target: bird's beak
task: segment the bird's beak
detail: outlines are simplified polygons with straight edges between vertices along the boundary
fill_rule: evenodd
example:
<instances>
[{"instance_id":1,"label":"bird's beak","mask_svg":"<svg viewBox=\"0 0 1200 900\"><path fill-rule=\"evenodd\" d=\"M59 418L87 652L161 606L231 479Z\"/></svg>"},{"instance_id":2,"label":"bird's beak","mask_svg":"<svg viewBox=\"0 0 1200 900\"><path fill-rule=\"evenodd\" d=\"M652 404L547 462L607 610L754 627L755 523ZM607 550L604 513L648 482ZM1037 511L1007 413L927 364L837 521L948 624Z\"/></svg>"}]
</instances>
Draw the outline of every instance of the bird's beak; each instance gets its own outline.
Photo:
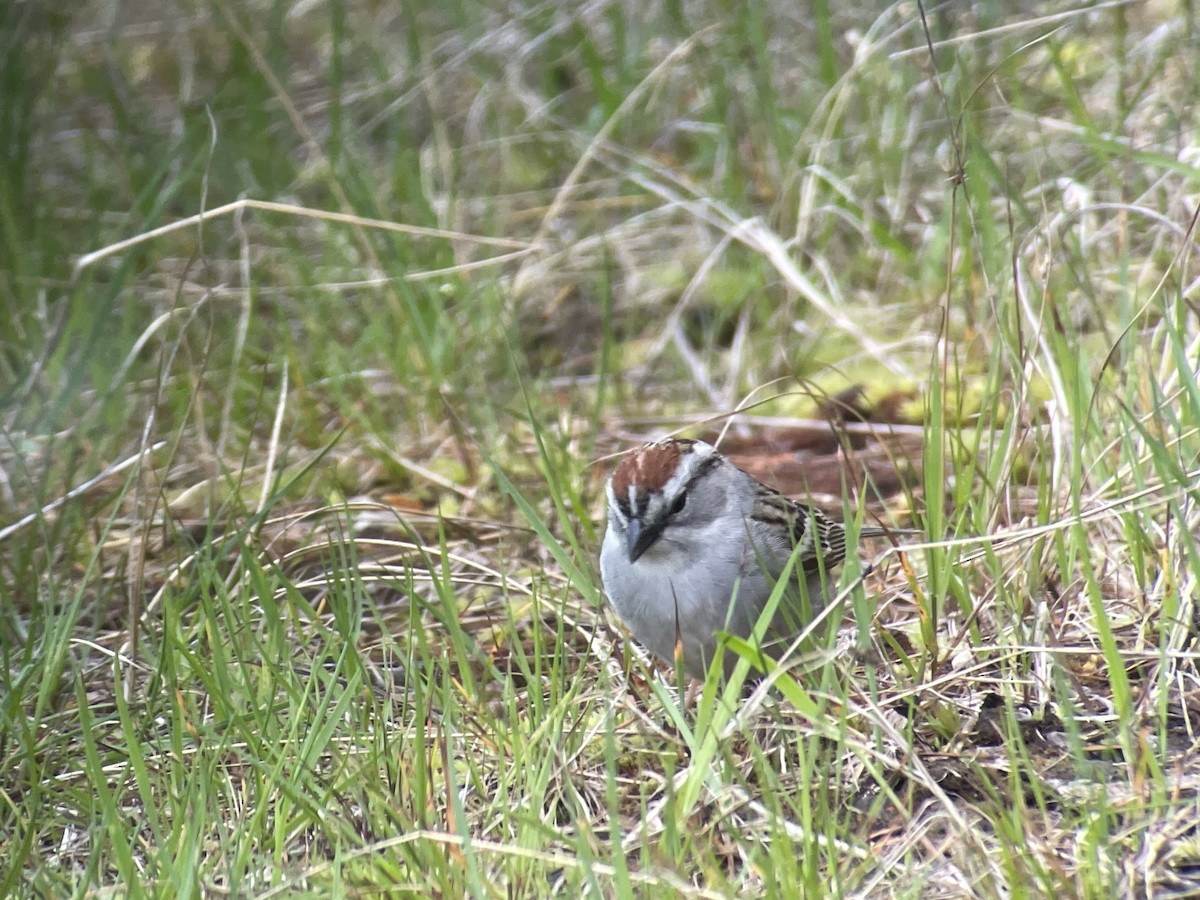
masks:
<instances>
[{"instance_id":1,"label":"bird's beak","mask_svg":"<svg viewBox=\"0 0 1200 900\"><path fill-rule=\"evenodd\" d=\"M654 527L644 528L640 519L635 517L629 520L627 528L627 550L630 563L634 562L648 550L658 538L660 530Z\"/></svg>"}]
</instances>

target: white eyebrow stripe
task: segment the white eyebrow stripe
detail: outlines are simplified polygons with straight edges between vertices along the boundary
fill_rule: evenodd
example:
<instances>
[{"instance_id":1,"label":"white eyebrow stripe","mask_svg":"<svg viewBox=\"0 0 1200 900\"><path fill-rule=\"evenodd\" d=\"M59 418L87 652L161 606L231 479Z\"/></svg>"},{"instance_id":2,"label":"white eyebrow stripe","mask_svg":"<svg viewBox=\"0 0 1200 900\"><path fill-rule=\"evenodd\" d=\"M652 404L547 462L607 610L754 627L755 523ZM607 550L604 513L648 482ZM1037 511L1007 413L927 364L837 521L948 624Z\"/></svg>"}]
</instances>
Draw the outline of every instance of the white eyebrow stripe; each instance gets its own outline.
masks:
<instances>
[{"instance_id":1,"label":"white eyebrow stripe","mask_svg":"<svg viewBox=\"0 0 1200 900\"><path fill-rule=\"evenodd\" d=\"M711 460L718 455L714 447L702 442L694 442L686 454L681 455L678 467L664 486L662 493L666 495L674 495L685 489L695 477L701 468L706 468L712 464Z\"/></svg>"}]
</instances>

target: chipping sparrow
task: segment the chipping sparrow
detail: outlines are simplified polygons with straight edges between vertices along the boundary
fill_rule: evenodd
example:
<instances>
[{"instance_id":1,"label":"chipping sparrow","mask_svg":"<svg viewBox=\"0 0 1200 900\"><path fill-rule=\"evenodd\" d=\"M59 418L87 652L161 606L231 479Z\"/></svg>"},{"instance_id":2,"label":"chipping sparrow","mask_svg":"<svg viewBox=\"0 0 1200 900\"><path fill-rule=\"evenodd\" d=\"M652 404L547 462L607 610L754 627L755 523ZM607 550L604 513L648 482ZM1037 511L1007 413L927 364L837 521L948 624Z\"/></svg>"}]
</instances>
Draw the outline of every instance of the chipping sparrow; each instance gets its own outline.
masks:
<instances>
[{"instance_id":1,"label":"chipping sparrow","mask_svg":"<svg viewBox=\"0 0 1200 900\"><path fill-rule=\"evenodd\" d=\"M794 547L800 547L791 587L783 596L765 633L764 645L782 649L826 601L832 569L846 557L845 528L816 509L792 501L736 467L705 442L671 438L643 446L623 457L607 484L608 526L600 556L603 585L612 605L635 637L661 659L673 663L678 638L685 672L702 679L716 653L720 631L749 638ZM730 673L738 657L732 651L725 655L726 673ZM881 536L884 529L862 528L861 536Z\"/></svg>"}]
</instances>

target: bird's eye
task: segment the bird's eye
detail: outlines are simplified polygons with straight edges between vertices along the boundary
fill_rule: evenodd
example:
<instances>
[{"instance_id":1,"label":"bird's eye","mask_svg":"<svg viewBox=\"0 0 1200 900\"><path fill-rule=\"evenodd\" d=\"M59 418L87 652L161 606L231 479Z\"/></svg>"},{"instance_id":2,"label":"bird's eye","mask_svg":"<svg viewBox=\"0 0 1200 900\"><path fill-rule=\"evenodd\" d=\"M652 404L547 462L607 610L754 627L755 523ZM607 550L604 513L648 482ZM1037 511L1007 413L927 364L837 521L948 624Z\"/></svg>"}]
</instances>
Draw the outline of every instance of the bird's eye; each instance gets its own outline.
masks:
<instances>
[{"instance_id":1,"label":"bird's eye","mask_svg":"<svg viewBox=\"0 0 1200 900\"><path fill-rule=\"evenodd\" d=\"M680 493L673 503L670 510L670 515L674 515L679 513L685 508L687 497L686 493Z\"/></svg>"}]
</instances>

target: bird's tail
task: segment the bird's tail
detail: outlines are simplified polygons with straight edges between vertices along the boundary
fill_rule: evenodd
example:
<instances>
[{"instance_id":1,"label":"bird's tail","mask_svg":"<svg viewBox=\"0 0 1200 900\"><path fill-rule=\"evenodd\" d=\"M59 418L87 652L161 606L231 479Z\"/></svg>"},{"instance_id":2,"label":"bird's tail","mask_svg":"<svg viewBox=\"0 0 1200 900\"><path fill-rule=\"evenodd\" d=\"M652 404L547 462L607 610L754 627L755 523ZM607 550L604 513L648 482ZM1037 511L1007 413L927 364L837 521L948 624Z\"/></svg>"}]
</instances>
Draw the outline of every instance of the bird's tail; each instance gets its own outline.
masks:
<instances>
[{"instance_id":1,"label":"bird's tail","mask_svg":"<svg viewBox=\"0 0 1200 900\"><path fill-rule=\"evenodd\" d=\"M897 528L870 526L865 526L859 530L859 539L878 538L904 538L921 536L923 533L920 529L904 528Z\"/></svg>"}]
</instances>

